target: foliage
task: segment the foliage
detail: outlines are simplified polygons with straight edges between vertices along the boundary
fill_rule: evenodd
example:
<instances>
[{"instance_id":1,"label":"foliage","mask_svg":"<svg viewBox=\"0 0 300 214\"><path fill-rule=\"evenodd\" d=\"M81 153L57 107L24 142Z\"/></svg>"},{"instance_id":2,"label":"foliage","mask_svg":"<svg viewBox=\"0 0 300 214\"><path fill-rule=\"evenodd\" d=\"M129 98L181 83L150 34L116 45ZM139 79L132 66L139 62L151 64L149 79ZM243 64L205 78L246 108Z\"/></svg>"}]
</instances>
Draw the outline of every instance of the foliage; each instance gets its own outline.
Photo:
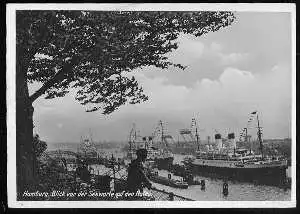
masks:
<instances>
[{"instance_id":1,"label":"foliage","mask_svg":"<svg viewBox=\"0 0 300 214\"><path fill-rule=\"evenodd\" d=\"M40 139L39 135L36 134L33 138L33 144L36 157L40 157L42 153L44 153L46 151L47 147L47 143L41 140Z\"/></svg>"},{"instance_id":2,"label":"foliage","mask_svg":"<svg viewBox=\"0 0 300 214\"><path fill-rule=\"evenodd\" d=\"M153 66L164 69L173 66L184 69L184 66L169 61L165 54L175 50L178 46L176 40L181 33L191 34L195 36L200 36L211 31L215 31L232 23L235 18L232 12L162 12L116 11L58 11L18 10L16 14L16 109L17 119L16 123L17 155L17 185L19 194L29 186L34 187L36 183L36 172L31 165L35 165L35 155L31 152L36 149L38 156L43 148L34 148L34 143L32 139L33 119L33 103L36 99L45 94L47 99L62 97L72 89L76 92L76 99L90 111L102 110L105 115L111 113L126 103L134 104L145 101L149 98L144 94L142 88L134 77L127 73L145 66ZM28 94L28 83L39 82L43 86L31 95Z\"/></svg>"},{"instance_id":3,"label":"foliage","mask_svg":"<svg viewBox=\"0 0 300 214\"><path fill-rule=\"evenodd\" d=\"M185 69L183 65L170 62L165 54L177 49L178 45L175 41L181 33L190 34L200 36L206 33L216 31L231 24L235 18L232 12L186 12L150 11L146 12L130 11L17 11L17 49L21 59L28 62L28 69L24 69L29 83L36 82L43 83L43 87L30 97L31 103L45 92L47 99L64 96L72 88L76 90L76 100L87 107L87 112L102 109L104 114L109 114L125 103L136 104L148 99L134 77L125 74L143 66L153 66L164 69L173 66Z\"/></svg>"}]
</instances>

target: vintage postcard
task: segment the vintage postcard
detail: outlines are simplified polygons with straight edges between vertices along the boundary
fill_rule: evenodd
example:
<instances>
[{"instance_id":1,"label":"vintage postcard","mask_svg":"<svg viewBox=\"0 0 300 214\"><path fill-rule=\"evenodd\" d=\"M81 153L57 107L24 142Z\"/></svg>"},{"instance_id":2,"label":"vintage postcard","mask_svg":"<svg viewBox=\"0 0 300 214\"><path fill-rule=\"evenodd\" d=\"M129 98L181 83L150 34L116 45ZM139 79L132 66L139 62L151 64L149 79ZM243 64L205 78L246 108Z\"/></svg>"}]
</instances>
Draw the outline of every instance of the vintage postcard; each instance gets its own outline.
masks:
<instances>
[{"instance_id":1,"label":"vintage postcard","mask_svg":"<svg viewBox=\"0 0 300 214\"><path fill-rule=\"evenodd\" d=\"M219 207L296 207L296 39L296 25L295 4L100 4L7 4L7 68L8 198L8 207L145 207L149 208L170 207L191 207L196 208Z\"/></svg>"}]
</instances>

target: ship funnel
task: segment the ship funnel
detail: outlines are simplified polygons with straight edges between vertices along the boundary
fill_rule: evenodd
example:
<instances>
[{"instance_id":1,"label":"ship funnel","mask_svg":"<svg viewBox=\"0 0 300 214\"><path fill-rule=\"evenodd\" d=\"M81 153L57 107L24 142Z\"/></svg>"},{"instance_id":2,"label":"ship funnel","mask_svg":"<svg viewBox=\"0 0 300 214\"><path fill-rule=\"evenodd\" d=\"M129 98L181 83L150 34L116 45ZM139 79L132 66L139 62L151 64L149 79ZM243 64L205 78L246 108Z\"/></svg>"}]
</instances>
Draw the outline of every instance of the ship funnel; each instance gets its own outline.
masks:
<instances>
[{"instance_id":1,"label":"ship funnel","mask_svg":"<svg viewBox=\"0 0 300 214\"><path fill-rule=\"evenodd\" d=\"M148 142L147 143L149 147L152 147L153 146L152 137L150 135L148 138Z\"/></svg>"},{"instance_id":2,"label":"ship funnel","mask_svg":"<svg viewBox=\"0 0 300 214\"><path fill-rule=\"evenodd\" d=\"M236 144L235 135L234 133L230 133L229 132L228 137L230 148L235 149L236 148Z\"/></svg>"},{"instance_id":3,"label":"ship funnel","mask_svg":"<svg viewBox=\"0 0 300 214\"><path fill-rule=\"evenodd\" d=\"M222 141L221 134L215 134L215 139L218 150L220 151L222 147Z\"/></svg>"}]
</instances>

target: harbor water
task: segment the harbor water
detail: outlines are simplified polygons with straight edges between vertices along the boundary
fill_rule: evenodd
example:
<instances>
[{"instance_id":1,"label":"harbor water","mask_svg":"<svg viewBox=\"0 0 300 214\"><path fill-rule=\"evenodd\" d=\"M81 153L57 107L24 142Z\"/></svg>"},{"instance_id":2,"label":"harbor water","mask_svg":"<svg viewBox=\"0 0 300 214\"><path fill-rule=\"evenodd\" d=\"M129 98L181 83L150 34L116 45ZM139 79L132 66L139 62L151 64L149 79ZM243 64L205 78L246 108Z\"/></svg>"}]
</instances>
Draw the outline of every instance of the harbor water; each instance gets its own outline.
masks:
<instances>
[{"instance_id":1,"label":"harbor water","mask_svg":"<svg viewBox=\"0 0 300 214\"><path fill-rule=\"evenodd\" d=\"M223 184L223 180L207 177L195 176L195 179L199 180L205 180L205 189L201 190L201 185L192 185L185 189L180 189L167 186L152 182L154 187L158 189L164 190L188 198L199 201L226 201L224 200L233 201L287 201L291 200L291 188L282 188L274 186L263 185L259 185L252 183L241 182L235 181L228 181L228 195L224 196L222 192ZM120 157L121 158L125 156L125 154L117 151L118 150L106 150L108 158L112 153L116 158ZM174 154L174 163L180 163L183 159L184 155L180 155ZM94 169L102 174L101 171L106 171L106 174L109 169L105 169L101 166L93 165L93 169ZM169 172L161 170L160 169L159 174L167 177ZM287 170L287 176L290 177L290 166ZM173 178L179 179L181 177L173 176Z\"/></svg>"},{"instance_id":2,"label":"harbor water","mask_svg":"<svg viewBox=\"0 0 300 214\"><path fill-rule=\"evenodd\" d=\"M285 189L273 186L261 185L257 185L249 183L244 183L238 182L228 181L229 190L229 194L225 197L222 192L223 181L219 179L215 179L207 177L196 176L195 179L200 180L205 180L205 190L201 190L201 185L192 185L187 188L189 189L180 189L167 186L152 182L153 186L159 189L164 190L168 192L172 192L177 195L178 195L195 200L202 201L218 201L222 200L235 201L286 201L291 200L291 193L290 189ZM96 171L95 175L99 171L105 174L111 174L111 169L108 169L102 166L92 165L92 168ZM166 177L168 176L168 172L164 170L160 170L158 174ZM120 179L120 174L116 172L116 177ZM176 179L180 179L180 177L176 176L171 176Z\"/></svg>"},{"instance_id":3,"label":"harbor water","mask_svg":"<svg viewBox=\"0 0 300 214\"><path fill-rule=\"evenodd\" d=\"M221 180L205 177L196 176L195 178L200 180L205 179L205 190L201 190L201 185L193 185L188 187L188 189L178 189L162 185L155 183L154 186L159 189L164 189L165 191L172 192L179 195L195 200L204 201L217 201L221 200L238 201L242 200L243 201L287 201L291 200L291 193L290 189L283 189L278 187L262 185L256 185L249 183L243 183L228 181L228 187L229 193L227 196L223 196L222 191L223 181Z\"/></svg>"},{"instance_id":4,"label":"harbor water","mask_svg":"<svg viewBox=\"0 0 300 214\"><path fill-rule=\"evenodd\" d=\"M226 200L237 201L241 200L246 201L287 201L291 200L291 189L285 189L274 186L260 185L256 185L252 183L239 182L235 181L228 181L229 193L227 196L223 196L222 192L223 182L222 180L208 177L195 176L195 179L201 180L205 180L205 190L201 190L200 185L189 186L189 189L178 189L161 185L159 184L155 184L156 188L161 188L174 193L197 200L202 201L211 201ZM178 155L174 154L174 163L180 163L183 159L184 155ZM290 176L291 167L287 168L287 176Z\"/></svg>"}]
</instances>

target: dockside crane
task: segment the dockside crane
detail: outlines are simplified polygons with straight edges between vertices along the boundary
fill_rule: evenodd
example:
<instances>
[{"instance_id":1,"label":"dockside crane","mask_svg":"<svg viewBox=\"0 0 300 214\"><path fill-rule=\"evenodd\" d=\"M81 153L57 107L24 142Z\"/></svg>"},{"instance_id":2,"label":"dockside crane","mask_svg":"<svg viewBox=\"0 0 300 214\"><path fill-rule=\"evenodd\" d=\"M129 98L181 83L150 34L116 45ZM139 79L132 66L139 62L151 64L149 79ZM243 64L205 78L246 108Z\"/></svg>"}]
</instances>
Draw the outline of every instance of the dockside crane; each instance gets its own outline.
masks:
<instances>
[{"instance_id":1,"label":"dockside crane","mask_svg":"<svg viewBox=\"0 0 300 214\"><path fill-rule=\"evenodd\" d=\"M164 147L164 149L170 150L170 146L168 140L169 139L175 146L175 142L172 136L168 134L167 133L166 135L167 131L162 121L163 120L160 120L154 131L152 135L152 140L157 139L158 143L159 144Z\"/></svg>"}]
</instances>

